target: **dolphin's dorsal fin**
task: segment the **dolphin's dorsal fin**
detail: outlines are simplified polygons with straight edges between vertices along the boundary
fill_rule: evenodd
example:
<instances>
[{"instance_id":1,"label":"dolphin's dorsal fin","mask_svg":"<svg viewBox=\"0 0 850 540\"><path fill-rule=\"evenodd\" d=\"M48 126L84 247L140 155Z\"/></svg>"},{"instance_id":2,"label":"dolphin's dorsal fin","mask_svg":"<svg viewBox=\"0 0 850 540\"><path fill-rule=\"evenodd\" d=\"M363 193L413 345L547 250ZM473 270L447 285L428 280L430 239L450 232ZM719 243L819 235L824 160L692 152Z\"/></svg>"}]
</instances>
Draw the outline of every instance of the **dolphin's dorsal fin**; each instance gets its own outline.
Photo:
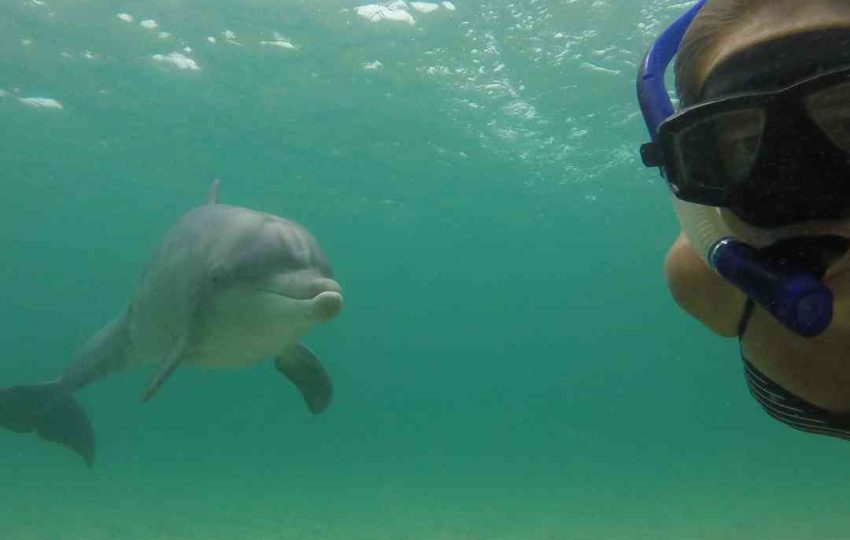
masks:
<instances>
[{"instance_id":1,"label":"dolphin's dorsal fin","mask_svg":"<svg viewBox=\"0 0 850 540\"><path fill-rule=\"evenodd\" d=\"M206 204L210 205L214 204L218 204L219 199L220 185L220 179L215 179L212 183L210 187L208 192Z\"/></svg>"}]
</instances>

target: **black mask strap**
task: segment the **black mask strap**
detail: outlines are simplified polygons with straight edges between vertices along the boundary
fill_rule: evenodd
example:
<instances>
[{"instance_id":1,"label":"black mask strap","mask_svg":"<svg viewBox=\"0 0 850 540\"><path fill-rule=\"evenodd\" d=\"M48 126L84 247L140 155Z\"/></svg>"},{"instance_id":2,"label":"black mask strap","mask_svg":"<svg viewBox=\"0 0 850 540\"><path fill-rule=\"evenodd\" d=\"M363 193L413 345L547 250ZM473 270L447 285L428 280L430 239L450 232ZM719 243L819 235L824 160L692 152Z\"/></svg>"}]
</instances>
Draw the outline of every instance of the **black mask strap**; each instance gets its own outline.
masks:
<instances>
[{"instance_id":1,"label":"black mask strap","mask_svg":"<svg viewBox=\"0 0 850 540\"><path fill-rule=\"evenodd\" d=\"M791 85L800 80L850 64L850 28L825 29L787 36L757 44L734 54L714 67L703 86L699 101L715 99L735 94L757 91L775 91Z\"/></svg>"}]
</instances>

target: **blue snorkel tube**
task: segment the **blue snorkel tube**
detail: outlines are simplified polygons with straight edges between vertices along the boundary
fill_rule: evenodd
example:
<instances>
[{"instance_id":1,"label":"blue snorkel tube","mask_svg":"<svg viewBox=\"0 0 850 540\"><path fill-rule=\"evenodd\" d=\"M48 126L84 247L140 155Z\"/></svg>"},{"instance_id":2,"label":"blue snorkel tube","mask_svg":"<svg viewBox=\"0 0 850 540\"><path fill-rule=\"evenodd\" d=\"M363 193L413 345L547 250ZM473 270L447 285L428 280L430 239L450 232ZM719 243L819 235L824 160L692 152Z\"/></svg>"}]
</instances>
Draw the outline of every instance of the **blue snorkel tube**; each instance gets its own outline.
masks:
<instances>
[{"instance_id":1,"label":"blue snorkel tube","mask_svg":"<svg viewBox=\"0 0 850 540\"><path fill-rule=\"evenodd\" d=\"M685 233L698 253L713 269L770 313L787 328L804 337L814 337L823 333L831 324L833 312L833 298L830 289L812 274L769 262L757 249L733 237L715 209L690 203L674 198L674 203ZM686 31L707 0L700 0L665 31L648 52L640 68L637 83L638 99L652 142L657 144L659 126L675 112L665 85L664 76L667 68L678 50ZM646 144L640 151L650 151Z\"/></svg>"}]
</instances>

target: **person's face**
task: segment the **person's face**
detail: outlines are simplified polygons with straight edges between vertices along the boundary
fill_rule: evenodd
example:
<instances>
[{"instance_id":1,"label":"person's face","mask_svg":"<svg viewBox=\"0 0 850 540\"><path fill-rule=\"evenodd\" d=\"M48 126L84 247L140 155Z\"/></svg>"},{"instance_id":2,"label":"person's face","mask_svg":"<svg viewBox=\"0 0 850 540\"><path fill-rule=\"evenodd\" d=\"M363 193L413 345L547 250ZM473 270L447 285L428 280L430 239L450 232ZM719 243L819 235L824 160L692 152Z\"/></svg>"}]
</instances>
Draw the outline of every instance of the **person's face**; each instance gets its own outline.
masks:
<instances>
[{"instance_id":1,"label":"person's face","mask_svg":"<svg viewBox=\"0 0 850 540\"><path fill-rule=\"evenodd\" d=\"M730 36L720 47L724 52L711 61L711 68L704 74L699 103L744 94L777 91L822 73L850 66L850 15L846 25L818 29L803 25L799 31L790 32L780 29L761 36L767 41L753 41L751 37ZM776 159L794 159L789 144L801 149L795 126L802 125L796 120L806 118L803 122L816 125L834 145L850 153L850 84L840 84L805 94L799 102L789 103L788 115L778 114L774 107L769 118L767 108L738 109L712 119L713 144L717 153L717 166L724 168L728 178L746 182L757 171L760 152L767 150L776 164ZM792 168L797 161L790 161Z\"/></svg>"}]
</instances>

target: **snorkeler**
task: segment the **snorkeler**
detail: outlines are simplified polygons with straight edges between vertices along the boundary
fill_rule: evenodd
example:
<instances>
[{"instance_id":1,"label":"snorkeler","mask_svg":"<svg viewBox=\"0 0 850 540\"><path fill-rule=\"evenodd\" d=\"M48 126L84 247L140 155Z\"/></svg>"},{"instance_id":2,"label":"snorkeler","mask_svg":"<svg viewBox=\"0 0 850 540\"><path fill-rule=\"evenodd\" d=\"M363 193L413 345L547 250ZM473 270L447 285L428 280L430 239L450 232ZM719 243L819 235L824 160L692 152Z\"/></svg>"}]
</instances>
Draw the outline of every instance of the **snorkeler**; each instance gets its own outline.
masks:
<instances>
[{"instance_id":1,"label":"snorkeler","mask_svg":"<svg viewBox=\"0 0 850 540\"><path fill-rule=\"evenodd\" d=\"M647 55L638 78L639 100L653 141L640 149L645 165L659 168L674 194L674 205L683 230L668 253L664 270L669 290L679 306L721 337L739 337L748 390L771 416L799 430L850 439L850 165L850 0L700 0L662 35ZM664 72L675 53L676 90L682 107L675 113L664 86Z\"/></svg>"}]
</instances>

